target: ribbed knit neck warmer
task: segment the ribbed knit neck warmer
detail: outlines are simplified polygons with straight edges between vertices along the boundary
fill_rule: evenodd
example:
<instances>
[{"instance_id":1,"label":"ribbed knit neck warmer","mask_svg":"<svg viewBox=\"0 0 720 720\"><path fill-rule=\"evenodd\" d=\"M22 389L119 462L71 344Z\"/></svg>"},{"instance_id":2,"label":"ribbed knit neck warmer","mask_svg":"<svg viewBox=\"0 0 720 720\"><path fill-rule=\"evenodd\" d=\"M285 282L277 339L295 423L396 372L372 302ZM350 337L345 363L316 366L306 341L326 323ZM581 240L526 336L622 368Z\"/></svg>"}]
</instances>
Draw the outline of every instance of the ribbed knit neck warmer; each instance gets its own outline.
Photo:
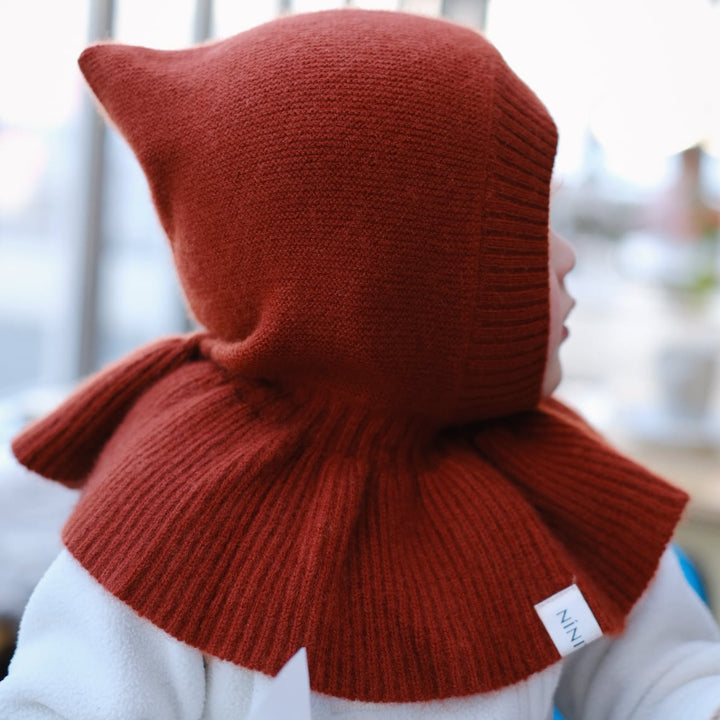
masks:
<instances>
[{"instance_id":1,"label":"ribbed knit neck warmer","mask_svg":"<svg viewBox=\"0 0 720 720\"><path fill-rule=\"evenodd\" d=\"M300 646L307 646L312 687L330 695L373 701L417 701L489 691L526 678L561 657L534 606L573 584L578 587L603 631L615 634L651 578L685 503L685 496L614 452L582 420L556 401L539 402L548 335L548 195L557 131L543 106L481 35L449 23L405 14L343 10L284 18L222 41L178 52L107 44L91 47L80 57L81 68L104 110L133 148L147 176L189 305L206 332L164 340L142 349L86 382L63 406L16 438L13 450L28 468L85 492L63 533L68 549L108 590L170 634L215 656L267 673L275 673Z\"/></svg>"}]
</instances>

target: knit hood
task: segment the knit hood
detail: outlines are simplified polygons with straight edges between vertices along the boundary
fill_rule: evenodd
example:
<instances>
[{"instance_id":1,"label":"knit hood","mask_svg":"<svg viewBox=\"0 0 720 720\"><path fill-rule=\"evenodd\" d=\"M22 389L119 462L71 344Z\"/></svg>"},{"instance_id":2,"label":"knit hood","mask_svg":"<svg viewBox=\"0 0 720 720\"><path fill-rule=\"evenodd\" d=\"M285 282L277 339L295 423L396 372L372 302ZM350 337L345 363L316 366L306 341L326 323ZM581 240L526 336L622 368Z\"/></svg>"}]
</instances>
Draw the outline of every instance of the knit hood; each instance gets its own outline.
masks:
<instances>
[{"instance_id":1,"label":"knit hood","mask_svg":"<svg viewBox=\"0 0 720 720\"><path fill-rule=\"evenodd\" d=\"M345 10L288 17L213 44L173 52L111 44L94 45L81 55L80 66L103 110L132 146L146 174L190 309L205 330L145 347L92 378L56 412L27 429L12 445L19 459L34 471L84 491L63 535L69 550L107 589L176 638L245 667L274 674L299 646L307 646L312 687L322 693L373 701L413 701L488 691L523 679L560 658L534 606L573 583L580 588L603 631L615 633L651 578L687 498L617 454L573 413L556 401L539 402L548 338L548 195L556 142L556 129L545 108L480 34L446 22L404 14Z\"/></svg>"},{"instance_id":2,"label":"knit hood","mask_svg":"<svg viewBox=\"0 0 720 720\"><path fill-rule=\"evenodd\" d=\"M278 383L291 392L308 388L352 394L446 423L506 414L537 405L546 352L548 193L557 133L544 107L507 67L495 49L475 32L452 24L404 14L338 11L285 18L218 43L172 53L112 44L90 47L80 58L81 68L100 103L135 151L145 171L192 313L213 336L210 357L234 374Z\"/></svg>"}]
</instances>

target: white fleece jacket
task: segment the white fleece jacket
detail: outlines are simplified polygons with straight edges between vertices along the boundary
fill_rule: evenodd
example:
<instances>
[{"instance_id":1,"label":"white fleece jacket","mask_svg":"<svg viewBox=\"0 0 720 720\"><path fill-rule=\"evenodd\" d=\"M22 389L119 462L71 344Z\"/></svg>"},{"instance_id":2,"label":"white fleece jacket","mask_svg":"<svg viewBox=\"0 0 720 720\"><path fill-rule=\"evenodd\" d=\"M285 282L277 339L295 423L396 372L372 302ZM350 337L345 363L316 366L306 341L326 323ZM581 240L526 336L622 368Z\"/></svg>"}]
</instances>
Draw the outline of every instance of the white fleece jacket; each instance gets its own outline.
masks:
<instances>
[{"instance_id":1,"label":"white fleece jacket","mask_svg":"<svg viewBox=\"0 0 720 720\"><path fill-rule=\"evenodd\" d=\"M102 588L67 551L63 551L42 579L29 602L22 621L18 648L7 678L0 683L0 720L248 720L268 691L270 678L203 654L165 634ZM673 553L667 552L654 581L631 614L626 632L621 637L600 639L523 682L489 694L414 704L376 704L344 700L311 693L312 720L416 720L550 720L554 702L570 720L720 720L720 632L709 612L686 583Z\"/></svg>"}]
</instances>

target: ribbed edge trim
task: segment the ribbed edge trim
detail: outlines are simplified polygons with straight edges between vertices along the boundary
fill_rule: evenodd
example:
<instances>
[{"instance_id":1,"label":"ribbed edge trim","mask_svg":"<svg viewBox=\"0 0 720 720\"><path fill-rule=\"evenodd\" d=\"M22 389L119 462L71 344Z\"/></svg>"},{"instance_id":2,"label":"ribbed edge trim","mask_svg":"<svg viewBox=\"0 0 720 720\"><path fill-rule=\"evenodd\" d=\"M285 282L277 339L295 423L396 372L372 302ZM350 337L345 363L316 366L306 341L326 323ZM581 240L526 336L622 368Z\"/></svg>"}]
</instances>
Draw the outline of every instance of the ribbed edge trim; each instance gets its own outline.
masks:
<instances>
[{"instance_id":1,"label":"ribbed edge trim","mask_svg":"<svg viewBox=\"0 0 720 720\"><path fill-rule=\"evenodd\" d=\"M468 415L473 407L482 406L489 416L507 414L533 407L538 403L546 362L549 320L548 240L549 230L549 193L557 139L557 130L548 112L532 92L498 58L492 103L496 109L491 135L491 152L482 221L483 238L478 265L479 284L465 381L469 390L466 394ZM492 343L498 352L488 354L487 343Z\"/></svg>"}]
</instances>

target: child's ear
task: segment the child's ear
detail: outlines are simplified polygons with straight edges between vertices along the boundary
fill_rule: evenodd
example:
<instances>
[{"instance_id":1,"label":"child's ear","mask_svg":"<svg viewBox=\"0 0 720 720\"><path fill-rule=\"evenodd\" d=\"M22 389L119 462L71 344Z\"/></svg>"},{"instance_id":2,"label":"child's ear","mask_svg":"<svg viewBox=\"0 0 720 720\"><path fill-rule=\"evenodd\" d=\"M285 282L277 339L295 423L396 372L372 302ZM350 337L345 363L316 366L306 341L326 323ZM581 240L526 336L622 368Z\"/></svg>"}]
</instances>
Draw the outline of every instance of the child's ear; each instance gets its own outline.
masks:
<instances>
[{"instance_id":1,"label":"child's ear","mask_svg":"<svg viewBox=\"0 0 720 720\"><path fill-rule=\"evenodd\" d=\"M168 185L172 180L168 172L178 151L178 144L182 137L182 119L187 113L187 106L192 100L183 84L182 72L183 58L189 51L162 51L113 43L100 43L87 48L78 59L79 66L97 101L100 111L128 142L141 164L149 181L154 201L166 232L172 238L172 209L168 201L170 193Z\"/></svg>"}]
</instances>

